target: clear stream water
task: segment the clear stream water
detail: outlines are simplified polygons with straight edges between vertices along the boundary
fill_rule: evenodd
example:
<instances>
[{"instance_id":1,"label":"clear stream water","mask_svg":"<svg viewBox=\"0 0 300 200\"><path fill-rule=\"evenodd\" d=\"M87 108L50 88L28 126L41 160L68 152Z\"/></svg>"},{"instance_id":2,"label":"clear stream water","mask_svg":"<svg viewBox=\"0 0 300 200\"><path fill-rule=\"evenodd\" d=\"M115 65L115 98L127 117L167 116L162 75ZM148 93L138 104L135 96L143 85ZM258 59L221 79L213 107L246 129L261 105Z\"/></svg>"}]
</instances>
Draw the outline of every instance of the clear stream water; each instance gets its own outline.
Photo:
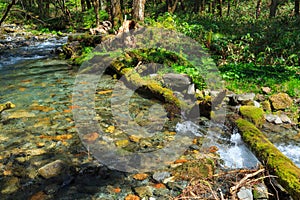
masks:
<instances>
[{"instance_id":1,"label":"clear stream water","mask_svg":"<svg viewBox=\"0 0 300 200\"><path fill-rule=\"evenodd\" d=\"M23 188L30 188L37 176L36 171L39 167L52 161L61 158L69 160L73 163L87 162L80 154L86 154L78 135L72 113L72 94L76 73L66 62L51 55L51 51L65 42L67 38L51 39L42 42L38 42L34 45L6 51L1 53L0 68L0 104L11 100L17 107L3 112L1 117L0 130L0 170L5 172L7 176L0 176L0 188L5 188L5 183L11 181L8 177L13 174L18 177L18 184ZM204 133L205 126L201 126L189 121L166 125L167 129L179 132L191 131L196 136L202 135L206 137L202 146L218 146L220 157L224 160L223 167L234 168L254 168L259 162L244 144L238 132L224 135L224 126L215 124L217 128L208 130ZM97 89L95 108L97 114L96 118L104 129L112 130L108 128L114 123L111 114L109 97L116 81L109 75L102 77ZM153 103L158 104L157 100L145 98L135 93L132 97L132 115L140 118L140 124L147 123L144 119L147 115L146 111ZM300 166L300 147L278 143L278 147L297 164ZM122 133L120 133L114 137L122 137ZM57 138L61 134L65 138Z\"/></svg>"}]
</instances>

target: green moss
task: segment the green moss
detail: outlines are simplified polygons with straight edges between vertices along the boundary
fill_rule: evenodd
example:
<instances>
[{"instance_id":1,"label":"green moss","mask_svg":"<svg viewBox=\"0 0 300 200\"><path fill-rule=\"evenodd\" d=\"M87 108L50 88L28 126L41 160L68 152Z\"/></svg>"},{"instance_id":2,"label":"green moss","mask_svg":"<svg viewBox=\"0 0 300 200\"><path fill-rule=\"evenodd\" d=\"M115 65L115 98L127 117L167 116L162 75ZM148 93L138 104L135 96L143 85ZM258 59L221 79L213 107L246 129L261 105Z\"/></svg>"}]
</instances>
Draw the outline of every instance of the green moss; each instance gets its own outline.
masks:
<instances>
[{"instance_id":1,"label":"green moss","mask_svg":"<svg viewBox=\"0 0 300 200\"><path fill-rule=\"evenodd\" d=\"M252 122L256 125L255 126L259 128L262 127L263 124L265 120L264 115L264 111L260 108L253 106L241 106L240 108L240 112L242 116L251 122Z\"/></svg>"},{"instance_id":2,"label":"green moss","mask_svg":"<svg viewBox=\"0 0 300 200\"><path fill-rule=\"evenodd\" d=\"M213 161L210 159L202 158L204 159L193 161L189 161L185 162L181 165L174 169L174 170L172 173L176 178L181 179L189 180L194 179L201 178L201 179L205 178L210 177L213 175L214 171L214 161Z\"/></svg>"},{"instance_id":3,"label":"green moss","mask_svg":"<svg viewBox=\"0 0 300 200\"><path fill-rule=\"evenodd\" d=\"M288 158L277 149L267 138L264 134L251 123L241 118L235 121L239 129L243 139L250 147L255 153L258 158L266 164L268 169L277 176L279 181L288 192L292 195L294 199L300 199L300 169Z\"/></svg>"}]
</instances>

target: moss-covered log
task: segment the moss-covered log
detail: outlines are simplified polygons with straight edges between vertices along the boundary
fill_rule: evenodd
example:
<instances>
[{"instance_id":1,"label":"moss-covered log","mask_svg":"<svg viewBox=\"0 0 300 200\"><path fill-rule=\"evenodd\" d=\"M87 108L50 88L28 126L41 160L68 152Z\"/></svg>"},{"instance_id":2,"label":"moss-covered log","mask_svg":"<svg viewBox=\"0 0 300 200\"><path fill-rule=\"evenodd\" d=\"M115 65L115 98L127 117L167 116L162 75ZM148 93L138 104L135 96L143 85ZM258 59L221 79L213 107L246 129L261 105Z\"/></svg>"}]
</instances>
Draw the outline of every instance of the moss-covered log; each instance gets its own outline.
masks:
<instances>
[{"instance_id":1,"label":"moss-covered log","mask_svg":"<svg viewBox=\"0 0 300 200\"><path fill-rule=\"evenodd\" d=\"M173 104L182 109L187 109L189 108L187 104L183 101L176 97L171 89L166 88L160 85L157 81L149 79L142 78L135 70L129 67L126 67L122 62L118 61L114 61L111 65L111 67L117 74L121 76L125 76L126 80L134 87L143 89L148 90L154 95L157 97L161 97L167 103Z\"/></svg>"},{"instance_id":2,"label":"moss-covered log","mask_svg":"<svg viewBox=\"0 0 300 200\"><path fill-rule=\"evenodd\" d=\"M249 145L251 149L261 161L263 161L267 168L278 177L280 183L291 195L295 200L300 200L300 169L288 158L277 149L267 138L260 130L256 128L254 124L251 123L241 118L235 121L241 133L243 140Z\"/></svg>"}]
</instances>

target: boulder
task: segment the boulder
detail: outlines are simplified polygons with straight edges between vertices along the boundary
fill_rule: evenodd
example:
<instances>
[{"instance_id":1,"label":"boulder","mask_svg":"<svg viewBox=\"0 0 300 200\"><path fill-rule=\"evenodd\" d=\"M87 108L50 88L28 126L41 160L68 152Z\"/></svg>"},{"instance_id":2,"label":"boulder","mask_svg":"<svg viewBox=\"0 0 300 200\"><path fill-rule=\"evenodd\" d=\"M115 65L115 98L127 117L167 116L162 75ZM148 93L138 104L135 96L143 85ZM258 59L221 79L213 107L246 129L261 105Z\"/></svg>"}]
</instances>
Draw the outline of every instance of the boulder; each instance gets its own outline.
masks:
<instances>
[{"instance_id":1,"label":"boulder","mask_svg":"<svg viewBox=\"0 0 300 200\"><path fill-rule=\"evenodd\" d=\"M164 75L163 76L163 80L165 85L173 89L182 90L184 90L188 88L191 83L191 80L189 76L184 74L168 73Z\"/></svg>"},{"instance_id":2,"label":"boulder","mask_svg":"<svg viewBox=\"0 0 300 200\"><path fill-rule=\"evenodd\" d=\"M38 169L38 172L42 177L47 179L58 176L59 175L66 169L66 164L61 160L57 160L50 163L49 163L42 167Z\"/></svg>"},{"instance_id":3,"label":"boulder","mask_svg":"<svg viewBox=\"0 0 300 200\"><path fill-rule=\"evenodd\" d=\"M263 93L268 94L270 94L271 90L271 88L267 87L263 87L261 88Z\"/></svg>"},{"instance_id":4,"label":"boulder","mask_svg":"<svg viewBox=\"0 0 300 200\"><path fill-rule=\"evenodd\" d=\"M293 101L289 96L288 94L284 93L277 93L279 94L275 94L270 97L270 101L272 106L274 110L283 110L290 107L292 105Z\"/></svg>"}]
</instances>

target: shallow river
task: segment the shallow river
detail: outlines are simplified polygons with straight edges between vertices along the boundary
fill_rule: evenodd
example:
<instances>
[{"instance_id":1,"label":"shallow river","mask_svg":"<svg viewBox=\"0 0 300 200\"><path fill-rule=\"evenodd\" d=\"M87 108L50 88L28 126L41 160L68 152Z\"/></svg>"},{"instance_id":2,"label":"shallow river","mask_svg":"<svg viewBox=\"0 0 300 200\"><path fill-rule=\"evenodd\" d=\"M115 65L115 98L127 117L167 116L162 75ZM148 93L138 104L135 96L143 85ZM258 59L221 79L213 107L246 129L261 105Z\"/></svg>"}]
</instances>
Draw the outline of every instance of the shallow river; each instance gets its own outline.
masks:
<instances>
[{"instance_id":1,"label":"shallow river","mask_svg":"<svg viewBox=\"0 0 300 200\"><path fill-rule=\"evenodd\" d=\"M99 137L99 135L91 134L86 137L78 134L72 111L77 108L72 102L72 97L76 75L76 71L64 61L51 56L50 52L66 40L64 39L56 40L52 39L29 47L23 47L17 50L4 52L1 57L0 66L0 79L1 83L0 92L0 103L11 101L17 106L13 109L2 112L0 127L0 170L4 172L0 177L0 187L2 191L3 198L21 198L24 191L28 195L46 188L50 192L59 190L50 180L43 182L37 175L38 168L52 161L59 159L67 160L78 167L90 162L90 154L87 143L93 141L93 137ZM202 148L216 146L221 157L224 161L223 166L230 168L254 168L259 162L243 143L238 132L228 133L223 125L216 124L212 125L209 121L203 121L203 125L198 125L190 121L175 120L160 124L164 116L160 115L161 103L154 99L134 93L131 98L129 106L131 120L144 127L148 130L159 132L178 133L190 132L193 136L205 137ZM117 80L106 74L98 84L95 96L95 114L94 119L98 122L108 138L120 147L125 146L125 131L118 128L112 114L110 98L114 95L113 90ZM87 178L81 178L63 177L61 185L67 185L73 180L73 187L65 188L56 194L58 199L63 199L66 192L71 196L83 199L91 193L98 193L100 197L103 191L95 189L96 185L106 185L97 179L91 181ZM152 146L159 145L167 138L158 134L151 142L146 141L141 142L137 145L127 146L128 151L150 152L155 150ZM114 182L106 181L110 184L115 184L118 180L124 184L124 175L116 172ZM299 165L299 154L286 153ZM17 187L6 193L4 190L8 182ZM295 147L283 146L279 143L279 148L285 152L287 148L296 151ZM155 114L149 118L149 108ZM162 126L158 131L155 126ZM81 139L85 139L84 146ZM159 109L156 114L155 108ZM131 132L137 131L132 128ZM216 127L212 129L208 126ZM116 159L112 156L111 160Z\"/></svg>"}]
</instances>

